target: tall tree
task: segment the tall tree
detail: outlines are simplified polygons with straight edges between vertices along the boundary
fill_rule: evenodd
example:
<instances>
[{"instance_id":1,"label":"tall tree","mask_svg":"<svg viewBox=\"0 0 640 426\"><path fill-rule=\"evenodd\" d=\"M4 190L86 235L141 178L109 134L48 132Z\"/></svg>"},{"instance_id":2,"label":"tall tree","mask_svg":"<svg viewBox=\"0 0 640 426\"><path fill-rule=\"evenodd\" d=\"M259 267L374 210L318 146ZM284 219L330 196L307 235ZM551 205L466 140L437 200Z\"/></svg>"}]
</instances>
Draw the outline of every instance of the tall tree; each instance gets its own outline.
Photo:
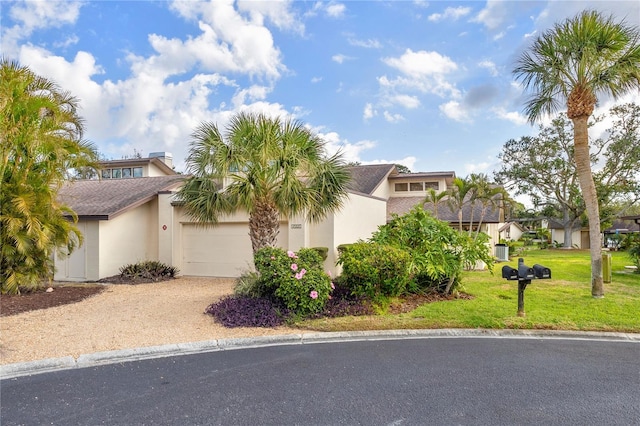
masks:
<instances>
[{"instance_id":1,"label":"tall tree","mask_svg":"<svg viewBox=\"0 0 640 426\"><path fill-rule=\"evenodd\" d=\"M604 16L599 12L587 10L574 17L556 25L536 38L531 47L521 55L514 70L515 75L532 94L525 104L525 111L530 121L534 122L546 115L554 113L566 104L567 115L574 125L574 154L581 190L585 202L589 224L591 260L591 292L594 297L604 297L599 209L595 184L592 176L588 132L588 119L593 113L598 97L607 96L617 98L631 90L640 88L640 33L637 28Z\"/></svg>"},{"instance_id":2,"label":"tall tree","mask_svg":"<svg viewBox=\"0 0 640 426\"><path fill-rule=\"evenodd\" d=\"M75 168L97 166L97 153L91 144L82 139L84 129L82 120L77 113L78 100L67 92L63 91L54 83L35 74L28 68L3 59L0 63L0 135L1 153L0 174L2 178L0 190L0 286L2 293L16 293L23 289L32 289L40 286L53 275L52 255L56 247L68 253L81 243L82 237L78 229L68 217L75 218L74 213L66 206L57 202L57 192L63 182Z\"/></svg>"},{"instance_id":3,"label":"tall tree","mask_svg":"<svg viewBox=\"0 0 640 426\"><path fill-rule=\"evenodd\" d=\"M517 194L529 196L537 207L549 212L548 216L555 218L564 226L564 248L572 248L572 230L581 223L586 208L580 192L573 152L572 124L565 115L561 114L547 126L541 126L538 136L528 136L506 142L499 157L502 161L501 169L495 173L495 179ZM613 107L608 114L614 121L604 137L591 142L592 151L591 158L594 181L596 186L600 208L601 226L609 222L640 200L640 175L637 170L640 159L640 106L632 103ZM594 124L604 117L598 117Z\"/></svg>"},{"instance_id":4,"label":"tall tree","mask_svg":"<svg viewBox=\"0 0 640 426\"><path fill-rule=\"evenodd\" d=\"M240 113L233 117L223 136L215 124L208 122L202 123L192 135L191 151L187 161L188 172L192 174L178 192L178 198L182 200L188 214L200 223L216 223L221 215L243 210L249 212L249 234L254 252L261 248L275 245L281 218L302 214L310 221L318 221L340 208L345 200L349 175L340 153L327 157L324 142L300 122L293 120L284 121L262 115Z\"/></svg>"}]
</instances>

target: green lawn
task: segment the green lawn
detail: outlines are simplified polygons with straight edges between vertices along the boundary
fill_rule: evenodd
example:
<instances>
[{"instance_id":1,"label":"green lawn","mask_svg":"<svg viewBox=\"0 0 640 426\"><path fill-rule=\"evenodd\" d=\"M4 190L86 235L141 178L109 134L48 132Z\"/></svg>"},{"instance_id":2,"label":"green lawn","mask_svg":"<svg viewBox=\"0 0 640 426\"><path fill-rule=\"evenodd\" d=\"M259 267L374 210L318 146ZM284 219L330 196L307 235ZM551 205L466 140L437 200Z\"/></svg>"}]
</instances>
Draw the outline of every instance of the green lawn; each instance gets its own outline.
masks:
<instances>
[{"instance_id":1,"label":"green lawn","mask_svg":"<svg viewBox=\"0 0 640 426\"><path fill-rule=\"evenodd\" d=\"M640 275L631 273L623 267L632 263L625 252L612 252L612 283L605 283L605 297L601 299L592 299L590 285L590 260L588 250L539 250L533 249L520 254L528 266L539 263L552 269L552 280L533 280L524 293L526 317L517 317L517 281L507 281L501 278L501 269L503 265L517 266L517 257L508 263L496 263L494 276L487 271L465 273L461 291L473 296L472 301L463 299L425 304L409 313L397 315L382 315L362 317L349 317L308 321L299 324L301 328L327 331L402 329L457 328L584 330L629 332L640 333Z\"/></svg>"}]
</instances>

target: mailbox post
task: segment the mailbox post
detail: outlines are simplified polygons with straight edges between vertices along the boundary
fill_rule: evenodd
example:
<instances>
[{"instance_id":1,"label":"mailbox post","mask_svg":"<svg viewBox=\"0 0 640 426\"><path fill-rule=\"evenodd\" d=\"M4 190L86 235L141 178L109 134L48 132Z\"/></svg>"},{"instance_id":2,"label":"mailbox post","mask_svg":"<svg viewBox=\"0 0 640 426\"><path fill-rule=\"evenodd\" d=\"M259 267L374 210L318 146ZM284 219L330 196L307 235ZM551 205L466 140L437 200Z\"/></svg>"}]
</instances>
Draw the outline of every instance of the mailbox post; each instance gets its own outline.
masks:
<instances>
[{"instance_id":1,"label":"mailbox post","mask_svg":"<svg viewBox=\"0 0 640 426\"><path fill-rule=\"evenodd\" d=\"M518 280L518 308L517 315L523 317L525 316L524 305L524 292L528 284L530 284L532 279L551 279L551 271L550 269L538 264L534 264L531 268L525 265L523 258L518 258L518 268L516 269L506 265L502 269L502 278L509 280Z\"/></svg>"}]
</instances>

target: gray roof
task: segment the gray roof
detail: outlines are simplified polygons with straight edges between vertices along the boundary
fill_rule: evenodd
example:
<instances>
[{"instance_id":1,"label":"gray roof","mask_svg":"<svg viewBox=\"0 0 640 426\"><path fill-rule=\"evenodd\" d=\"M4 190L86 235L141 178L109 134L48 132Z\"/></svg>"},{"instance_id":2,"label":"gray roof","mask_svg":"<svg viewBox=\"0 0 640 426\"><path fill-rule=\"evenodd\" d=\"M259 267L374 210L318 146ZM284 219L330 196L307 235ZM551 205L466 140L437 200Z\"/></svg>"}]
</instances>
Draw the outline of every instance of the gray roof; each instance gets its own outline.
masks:
<instances>
[{"instance_id":1,"label":"gray roof","mask_svg":"<svg viewBox=\"0 0 640 426\"><path fill-rule=\"evenodd\" d=\"M388 200L387 207L387 220L392 219L392 214L396 214L400 216L407 213L415 206L424 203L424 197L393 197ZM444 199L438 204L438 219L452 223L458 223L458 211L452 210ZM486 211L483 219L483 223L500 223L500 214L499 209L489 206ZM482 215L482 205L478 203L474 206L473 213L473 218L474 224L478 222ZM468 204L463 207L463 223L468 223L471 219L471 205ZM425 210L434 213L434 209L432 203L426 203L423 207Z\"/></svg>"},{"instance_id":2,"label":"gray roof","mask_svg":"<svg viewBox=\"0 0 640 426\"><path fill-rule=\"evenodd\" d=\"M59 192L58 200L69 206L81 219L108 220L130 209L150 201L160 192L172 189L178 185L185 177L181 175L122 179L81 180L66 182Z\"/></svg>"},{"instance_id":3,"label":"gray roof","mask_svg":"<svg viewBox=\"0 0 640 426\"><path fill-rule=\"evenodd\" d=\"M381 164L379 165L369 165L349 166L348 169L351 176L351 180L349 184L349 190L356 192L370 195L384 182L386 182L387 176L395 170L395 164Z\"/></svg>"}]
</instances>

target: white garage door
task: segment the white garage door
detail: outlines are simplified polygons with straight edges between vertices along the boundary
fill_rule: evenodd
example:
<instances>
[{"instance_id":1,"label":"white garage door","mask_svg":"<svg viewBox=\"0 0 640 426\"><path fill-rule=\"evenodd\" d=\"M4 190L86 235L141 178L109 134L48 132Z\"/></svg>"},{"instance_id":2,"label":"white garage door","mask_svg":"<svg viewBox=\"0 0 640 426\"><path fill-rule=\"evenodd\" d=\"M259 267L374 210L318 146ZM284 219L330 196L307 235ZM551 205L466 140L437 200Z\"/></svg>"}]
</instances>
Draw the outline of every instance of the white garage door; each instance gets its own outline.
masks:
<instances>
[{"instance_id":1,"label":"white garage door","mask_svg":"<svg viewBox=\"0 0 640 426\"><path fill-rule=\"evenodd\" d=\"M226 223L211 227L204 228L193 224L182 224L182 266L181 271L183 275L225 277L237 277L247 270L253 268L253 259L251 243L248 233L248 223ZM287 226L281 226L278 240L279 246L284 241L286 247L287 237Z\"/></svg>"}]
</instances>

